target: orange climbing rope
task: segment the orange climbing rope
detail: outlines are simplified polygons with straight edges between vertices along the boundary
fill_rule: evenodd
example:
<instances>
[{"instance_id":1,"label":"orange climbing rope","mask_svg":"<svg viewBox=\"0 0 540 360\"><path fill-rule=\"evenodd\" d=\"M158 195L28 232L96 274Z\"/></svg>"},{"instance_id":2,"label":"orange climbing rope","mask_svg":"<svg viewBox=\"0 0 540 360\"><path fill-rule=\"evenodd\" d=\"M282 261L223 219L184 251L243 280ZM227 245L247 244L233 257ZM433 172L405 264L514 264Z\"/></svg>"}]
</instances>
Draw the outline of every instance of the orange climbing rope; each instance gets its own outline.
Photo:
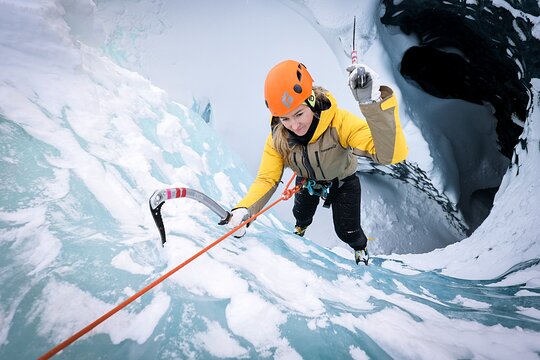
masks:
<instances>
[{"instance_id":1,"label":"orange climbing rope","mask_svg":"<svg viewBox=\"0 0 540 360\"><path fill-rule=\"evenodd\" d=\"M38 358L40 360L49 359L86 334L116 313L168 278L182 268L209 250L234 233L243 226L254 220L260 215L268 210L283 200L287 200L302 188L302 183L291 189L288 188L297 174L293 174L281 196L281 197L234 228L177 266L158 278L148 285L128 298L118 305L79 331Z\"/></svg>"}]
</instances>

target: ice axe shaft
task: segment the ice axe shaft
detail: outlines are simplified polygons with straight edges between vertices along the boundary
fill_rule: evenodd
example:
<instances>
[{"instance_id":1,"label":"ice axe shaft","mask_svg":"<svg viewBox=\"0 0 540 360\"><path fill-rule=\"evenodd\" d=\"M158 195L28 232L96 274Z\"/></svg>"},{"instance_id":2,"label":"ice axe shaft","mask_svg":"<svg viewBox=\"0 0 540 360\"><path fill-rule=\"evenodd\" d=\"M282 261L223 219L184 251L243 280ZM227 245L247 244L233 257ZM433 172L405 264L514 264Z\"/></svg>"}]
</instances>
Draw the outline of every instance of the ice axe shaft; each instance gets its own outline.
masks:
<instances>
[{"instance_id":1,"label":"ice axe shaft","mask_svg":"<svg viewBox=\"0 0 540 360\"><path fill-rule=\"evenodd\" d=\"M356 16L354 16L353 21L353 28L352 45L352 49L351 58L352 64L357 64L358 62L358 58L355 43L356 34L355 36L356 28ZM365 69L362 67L357 70L359 74L358 81L360 87L364 87L367 81L366 75L365 73Z\"/></svg>"},{"instance_id":2,"label":"ice axe shaft","mask_svg":"<svg viewBox=\"0 0 540 360\"><path fill-rule=\"evenodd\" d=\"M356 20L356 16L354 16L353 21L353 28L352 47L352 51L351 56L352 64L356 64L358 60L357 57L357 53L355 45L355 38Z\"/></svg>"}]
</instances>

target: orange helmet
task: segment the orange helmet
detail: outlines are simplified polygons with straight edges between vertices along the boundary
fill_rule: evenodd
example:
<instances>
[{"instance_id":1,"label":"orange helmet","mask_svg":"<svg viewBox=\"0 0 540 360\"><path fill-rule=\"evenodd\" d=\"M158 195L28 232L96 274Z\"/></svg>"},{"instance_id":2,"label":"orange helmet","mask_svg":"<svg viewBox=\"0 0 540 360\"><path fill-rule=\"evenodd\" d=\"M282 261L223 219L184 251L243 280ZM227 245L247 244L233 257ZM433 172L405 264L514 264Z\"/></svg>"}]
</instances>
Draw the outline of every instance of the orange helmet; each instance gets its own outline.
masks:
<instances>
[{"instance_id":1,"label":"orange helmet","mask_svg":"<svg viewBox=\"0 0 540 360\"><path fill-rule=\"evenodd\" d=\"M293 110L307 99L312 93L312 86L313 80L306 67L302 64L293 60L286 60L274 66L269 72L266 78L264 92L266 106L268 107L273 116L281 116Z\"/></svg>"}]
</instances>

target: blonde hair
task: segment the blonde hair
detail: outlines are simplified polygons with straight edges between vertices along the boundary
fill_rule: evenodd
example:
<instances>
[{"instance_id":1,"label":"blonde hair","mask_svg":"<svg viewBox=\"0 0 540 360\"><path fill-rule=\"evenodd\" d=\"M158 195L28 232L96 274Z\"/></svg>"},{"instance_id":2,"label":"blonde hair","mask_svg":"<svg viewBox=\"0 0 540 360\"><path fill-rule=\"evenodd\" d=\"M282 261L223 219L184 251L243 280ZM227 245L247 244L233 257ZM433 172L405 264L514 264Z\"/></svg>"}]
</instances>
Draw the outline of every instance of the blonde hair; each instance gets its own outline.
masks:
<instances>
[{"instance_id":1,"label":"blonde hair","mask_svg":"<svg viewBox=\"0 0 540 360\"><path fill-rule=\"evenodd\" d=\"M290 143L289 138L290 134L286 128L283 125L280 120L276 116L276 120L272 125L272 134L274 146L277 151L283 159L285 166L290 167L292 166L290 155L293 149L300 144ZM313 86L313 90L315 94L316 100L315 109L320 109L321 103L329 101L326 95L327 90L319 86Z\"/></svg>"}]
</instances>

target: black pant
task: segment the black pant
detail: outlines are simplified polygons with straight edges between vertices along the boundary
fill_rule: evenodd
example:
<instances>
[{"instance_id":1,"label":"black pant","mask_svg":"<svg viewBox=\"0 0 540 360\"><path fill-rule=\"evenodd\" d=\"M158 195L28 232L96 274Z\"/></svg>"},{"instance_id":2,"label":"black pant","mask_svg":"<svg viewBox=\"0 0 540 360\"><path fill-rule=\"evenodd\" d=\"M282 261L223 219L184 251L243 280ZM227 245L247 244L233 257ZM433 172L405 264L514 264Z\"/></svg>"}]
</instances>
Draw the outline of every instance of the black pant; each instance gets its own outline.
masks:
<instances>
[{"instance_id":1,"label":"black pant","mask_svg":"<svg viewBox=\"0 0 540 360\"><path fill-rule=\"evenodd\" d=\"M360 217L361 213L361 191L360 182L356 174L346 178L341 186L337 190L334 186L330 189L330 193L334 192L333 199L331 204L333 216L334 229L338 237L350 246L355 250L361 250L366 248L367 242L367 238L362 229ZM304 188L295 195L293 210L293 214L296 220L296 225L305 227L311 224L319 202L319 196L309 194L308 190ZM303 179L297 176L296 182L297 184Z\"/></svg>"}]
</instances>

